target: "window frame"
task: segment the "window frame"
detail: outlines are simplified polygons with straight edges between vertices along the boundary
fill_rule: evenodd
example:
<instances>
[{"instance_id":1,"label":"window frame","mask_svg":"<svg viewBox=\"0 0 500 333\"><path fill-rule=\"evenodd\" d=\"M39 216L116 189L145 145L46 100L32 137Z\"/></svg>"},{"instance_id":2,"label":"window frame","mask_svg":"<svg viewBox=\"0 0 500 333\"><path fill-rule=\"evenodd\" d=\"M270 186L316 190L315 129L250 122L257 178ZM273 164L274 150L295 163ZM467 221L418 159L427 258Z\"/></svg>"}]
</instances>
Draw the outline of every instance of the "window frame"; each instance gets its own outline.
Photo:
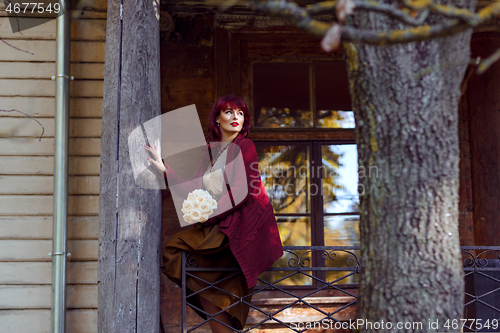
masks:
<instances>
[{"instance_id":1,"label":"window frame","mask_svg":"<svg viewBox=\"0 0 500 333\"><path fill-rule=\"evenodd\" d=\"M296 214L284 213L275 213L276 217L285 216L305 216L310 218L310 232L311 246L325 246L324 230L325 226L324 221L326 216L332 216L347 215L342 213L325 213L324 209L323 196L309 194L309 213L300 213ZM255 146L305 146L309 147L309 169L313 164L318 168L322 168L322 146L335 145L341 145L356 144L354 140L332 140L328 141L318 140L313 141L309 140L263 141L254 141ZM318 188L322 188L322 179L318 173L310 173L309 185L315 184ZM321 257L321 253L316 252L312 259L312 265L316 267L324 267L325 262ZM313 280L311 285L289 286L285 288L317 288L319 285L319 281ZM313 272L313 275L321 279L325 280L326 276L326 272L322 271ZM356 284L339 284L335 286L342 288L358 286ZM348 215L355 215L357 214L349 211Z\"/></svg>"}]
</instances>

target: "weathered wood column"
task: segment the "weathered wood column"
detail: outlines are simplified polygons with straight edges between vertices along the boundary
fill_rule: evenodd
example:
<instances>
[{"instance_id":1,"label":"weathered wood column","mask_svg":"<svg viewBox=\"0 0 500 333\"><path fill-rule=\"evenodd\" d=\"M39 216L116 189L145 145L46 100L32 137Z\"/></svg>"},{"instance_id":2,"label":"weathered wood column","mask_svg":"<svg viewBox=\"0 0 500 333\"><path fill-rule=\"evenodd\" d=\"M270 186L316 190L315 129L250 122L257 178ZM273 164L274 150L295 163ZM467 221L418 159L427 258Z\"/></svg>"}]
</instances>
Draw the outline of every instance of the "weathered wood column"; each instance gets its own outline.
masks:
<instances>
[{"instance_id":1,"label":"weathered wood column","mask_svg":"<svg viewBox=\"0 0 500 333\"><path fill-rule=\"evenodd\" d=\"M159 331L160 271L160 229L161 195L159 190L143 189L135 184L129 154L128 137L133 129L160 114L159 5L158 1L130 1L108 0L108 8L103 110L102 125L100 189L99 274L98 279L98 332L105 333L147 332L154 333Z\"/></svg>"}]
</instances>

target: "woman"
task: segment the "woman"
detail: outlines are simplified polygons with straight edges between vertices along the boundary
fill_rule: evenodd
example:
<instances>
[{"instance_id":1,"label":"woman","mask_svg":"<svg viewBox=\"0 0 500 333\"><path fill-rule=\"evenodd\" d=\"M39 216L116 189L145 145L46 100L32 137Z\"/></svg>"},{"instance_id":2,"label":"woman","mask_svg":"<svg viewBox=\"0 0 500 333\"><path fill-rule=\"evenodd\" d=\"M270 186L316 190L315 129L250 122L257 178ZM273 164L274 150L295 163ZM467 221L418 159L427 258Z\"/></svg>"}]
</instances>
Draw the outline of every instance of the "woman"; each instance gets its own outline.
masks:
<instances>
[{"instance_id":1,"label":"woman","mask_svg":"<svg viewBox=\"0 0 500 333\"><path fill-rule=\"evenodd\" d=\"M204 189L213 195L217 202L217 209L200 228L193 228L179 232L171 237L164 248L163 259L165 266L164 274L181 286L181 249L191 253L190 258L196 259L199 267L229 267L231 262L236 260L243 272L235 276L230 272L204 272L195 275L211 283L229 277L215 285L224 291L211 288L187 299L189 305L199 308L210 314L214 314L231 305L238 302L239 298L252 293L259 274L267 270L283 253L282 247L272 206L260 178L256 150L252 141L246 138L249 132L251 119L245 103L241 98L231 95L220 97L213 107L210 116L207 140L208 145L203 152L203 159L191 181L184 181L169 167L164 165L156 149L145 146L155 159L147 159L156 166L160 172L164 172L170 183L180 184L174 187L184 196L196 189ZM249 309L248 305L240 302L214 318L234 328L240 329L244 327ZM195 278L187 277L186 282L188 295L204 288L208 285ZM210 325L213 332L234 332L228 327L212 320ZM251 302L251 296L243 298L245 302ZM205 319L205 315L194 308L199 315ZM224 188L224 175L229 188Z\"/></svg>"}]
</instances>

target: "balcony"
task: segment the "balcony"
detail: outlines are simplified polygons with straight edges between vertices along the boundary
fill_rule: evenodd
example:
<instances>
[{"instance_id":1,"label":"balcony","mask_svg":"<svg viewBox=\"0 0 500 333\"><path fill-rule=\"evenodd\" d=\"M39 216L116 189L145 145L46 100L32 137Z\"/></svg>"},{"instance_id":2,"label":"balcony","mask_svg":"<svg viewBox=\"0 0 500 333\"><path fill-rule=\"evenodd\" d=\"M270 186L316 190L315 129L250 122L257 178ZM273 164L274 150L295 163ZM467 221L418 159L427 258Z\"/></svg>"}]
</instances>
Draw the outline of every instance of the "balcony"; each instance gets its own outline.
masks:
<instances>
[{"instance_id":1,"label":"balcony","mask_svg":"<svg viewBox=\"0 0 500 333\"><path fill-rule=\"evenodd\" d=\"M350 323L355 320L357 296L357 283L360 276L359 272L360 266L358 259L359 246L341 247L298 246L284 248L285 255L271 268L259 276L259 281L252 294L243 297L238 301L250 305L250 311L245 328L238 332L269 332L278 333L294 331L299 333L311 329L320 329L324 332L351 332ZM500 246L490 247L469 247L461 247L465 282L464 319L461 324L464 332L499 332L500 326ZM194 274L201 271L220 271L235 272L231 275L243 274L235 262L231 267L219 268L199 267L189 253L182 253L183 267L182 277L184 286L187 275L205 283L207 288L217 288L217 282L210 283L199 278ZM212 320L219 321L201 309L196 309L208 316L206 321L198 317L196 322L187 323L187 314L186 291L183 287L182 294L182 333L195 332L210 332L208 322ZM483 327L488 319L489 327ZM194 297L195 293L187 297Z\"/></svg>"}]
</instances>

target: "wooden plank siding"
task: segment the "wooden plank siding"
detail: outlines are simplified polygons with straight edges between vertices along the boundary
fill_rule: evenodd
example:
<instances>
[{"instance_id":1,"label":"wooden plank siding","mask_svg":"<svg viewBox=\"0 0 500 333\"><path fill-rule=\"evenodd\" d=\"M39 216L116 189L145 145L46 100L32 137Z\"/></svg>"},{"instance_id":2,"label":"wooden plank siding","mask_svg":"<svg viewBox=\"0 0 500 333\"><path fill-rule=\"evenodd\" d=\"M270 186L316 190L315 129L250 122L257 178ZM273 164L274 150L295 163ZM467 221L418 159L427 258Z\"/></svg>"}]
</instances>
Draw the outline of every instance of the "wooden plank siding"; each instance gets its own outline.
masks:
<instances>
[{"instance_id":1,"label":"wooden plank siding","mask_svg":"<svg viewBox=\"0 0 500 333\"><path fill-rule=\"evenodd\" d=\"M36 284L51 285L51 262L4 262L0 264L0 283L3 285L29 285ZM71 261L68 265L68 284L94 284L97 277L97 263L93 261ZM33 274L36 270L37 274Z\"/></svg>"},{"instance_id":2,"label":"wooden plank siding","mask_svg":"<svg viewBox=\"0 0 500 333\"><path fill-rule=\"evenodd\" d=\"M0 216L0 234L2 240L11 239L52 239L52 216ZM98 216L70 216L68 219L68 240L95 240L95 236L98 232Z\"/></svg>"},{"instance_id":3,"label":"wooden plank siding","mask_svg":"<svg viewBox=\"0 0 500 333\"><path fill-rule=\"evenodd\" d=\"M24 333L41 332L40 327L50 327L50 310L42 309L24 309L22 310L0 310L0 321L2 324L2 333ZM67 332L76 333L88 333L88 327L93 327L97 326L97 314L95 310L89 309L84 310L78 309L69 309L67 312ZM21 327L18 322L23 322Z\"/></svg>"},{"instance_id":4,"label":"wooden plank siding","mask_svg":"<svg viewBox=\"0 0 500 333\"><path fill-rule=\"evenodd\" d=\"M21 110L26 113L34 117L54 117L55 101L53 97L2 97L2 109L8 110L15 109ZM70 114L71 118L101 118L102 114L102 98L80 98L72 97L70 100ZM15 112L7 113L0 112L0 119L4 119L6 117L25 117L24 115ZM36 108L31 107L36 104Z\"/></svg>"},{"instance_id":5,"label":"wooden plank siding","mask_svg":"<svg viewBox=\"0 0 500 333\"><path fill-rule=\"evenodd\" d=\"M10 157L0 159L0 170L2 170L2 175L52 175L53 173L54 165L53 158L49 156L8 156ZM69 161L69 175L90 176L99 176L99 157L77 156L70 156Z\"/></svg>"},{"instance_id":6,"label":"wooden plank siding","mask_svg":"<svg viewBox=\"0 0 500 333\"><path fill-rule=\"evenodd\" d=\"M48 253L52 253L54 142L55 82L50 78L55 74L56 30L56 20L51 21L13 35L4 5L0 3L0 38L18 48L32 53L22 52L3 44L0 54L0 110L19 110L35 118L43 126L44 132L41 138L42 128L37 122L18 112L0 112L0 311L1 333L50 333L50 322L52 263ZM100 148L107 1L100 0L92 3L92 8L72 14L71 33L71 60L70 75L75 77L70 84L70 113L68 250L71 254L67 266L67 331L74 333L97 333L97 276Z\"/></svg>"},{"instance_id":7,"label":"wooden plank siding","mask_svg":"<svg viewBox=\"0 0 500 333\"><path fill-rule=\"evenodd\" d=\"M39 124L29 118L11 117L3 117L0 123L0 133L8 133L10 137L38 137L42 134L42 129ZM101 128L101 119L99 118L90 119L86 118L74 118L70 120L70 137L85 138L100 138ZM54 138L54 123L53 118L39 118L38 120L44 128L43 138Z\"/></svg>"},{"instance_id":8,"label":"wooden plank siding","mask_svg":"<svg viewBox=\"0 0 500 333\"><path fill-rule=\"evenodd\" d=\"M0 176L0 194L39 194L52 195L53 176ZM69 194L98 194L99 188L99 177L83 176L74 176L69 178Z\"/></svg>"},{"instance_id":9,"label":"wooden plank siding","mask_svg":"<svg viewBox=\"0 0 500 333\"><path fill-rule=\"evenodd\" d=\"M23 79L19 80L15 79L0 79L0 96L11 96L44 97L51 97L55 96L55 85L53 81L49 79ZM102 98L102 92L103 88L102 84L102 80L81 80L77 81L72 81L70 84L71 97L98 97Z\"/></svg>"}]
</instances>

